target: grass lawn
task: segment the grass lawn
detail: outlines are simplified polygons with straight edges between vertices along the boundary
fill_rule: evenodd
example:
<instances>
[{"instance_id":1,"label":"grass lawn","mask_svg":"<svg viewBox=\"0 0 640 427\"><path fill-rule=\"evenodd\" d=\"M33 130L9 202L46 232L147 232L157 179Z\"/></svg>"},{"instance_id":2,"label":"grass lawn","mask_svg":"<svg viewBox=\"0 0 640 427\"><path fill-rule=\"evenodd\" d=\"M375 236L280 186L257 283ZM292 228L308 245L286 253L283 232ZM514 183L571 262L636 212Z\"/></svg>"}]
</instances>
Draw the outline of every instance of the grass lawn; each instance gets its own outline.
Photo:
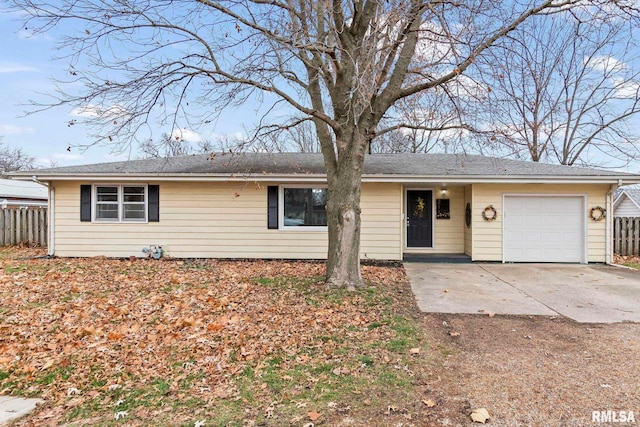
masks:
<instances>
[{"instance_id":1,"label":"grass lawn","mask_svg":"<svg viewBox=\"0 0 640 427\"><path fill-rule=\"evenodd\" d=\"M365 288L353 293L323 289L323 263L288 262L176 260L48 259L25 259L30 253L14 249L0 251L0 393L44 398L47 402L15 425L130 425L239 426L370 425L429 424L432 414L425 387L429 382L429 347L401 266L364 266Z\"/></svg>"}]
</instances>

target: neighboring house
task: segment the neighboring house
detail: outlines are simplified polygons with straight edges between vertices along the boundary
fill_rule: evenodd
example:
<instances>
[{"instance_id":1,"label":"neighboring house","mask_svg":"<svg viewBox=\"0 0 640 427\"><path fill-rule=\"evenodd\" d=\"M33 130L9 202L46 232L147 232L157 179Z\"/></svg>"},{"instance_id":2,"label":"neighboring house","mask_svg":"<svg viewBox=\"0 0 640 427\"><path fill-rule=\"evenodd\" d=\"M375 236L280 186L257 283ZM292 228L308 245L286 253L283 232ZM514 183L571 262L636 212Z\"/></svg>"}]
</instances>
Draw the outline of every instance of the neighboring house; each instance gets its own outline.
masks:
<instances>
[{"instance_id":1,"label":"neighboring house","mask_svg":"<svg viewBox=\"0 0 640 427\"><path fill-rule=\"evenodd\" d=\"M117 257L142 256L142 249L154 245L161 245L168 257L325 259L327 249L326 215L324 209L326 198L326 179L322 156L318 154L254 154L200 155L54 168L14 173L18 177L37 179L50 184L50 253L61 256L103 256ZM610 260L612 220L603 214L612 206L612 192L618 185L640 183L640 175L467 155L423 154L375 154L366 156L362 184L361 258L365 259L400 260L410 254L466 254L475 261L522 262L606 262Z\"/></svg>"},{"instance_id":2,"label":"neighboring house","mask_svg":"<svg viewBox=\"0 0 640 427\"><path fill-rule=\"evenodd\" d=\"M640 217L640 187L636 187L630 186L631 187L619 188L614 195L614 217Z\"/></svg>"},{"instance_id":3,"label":"neighboring house","mask_svg":"<svg viewBox=\"0 0 640 427\"><path fill-rule=\"evenodd\" d=\"M46 186L35 182L21 181L13 179L0 179L0 208L18 208L41 207L47 207L48 201L48 191Z\"/></svg>"}]
</instances>

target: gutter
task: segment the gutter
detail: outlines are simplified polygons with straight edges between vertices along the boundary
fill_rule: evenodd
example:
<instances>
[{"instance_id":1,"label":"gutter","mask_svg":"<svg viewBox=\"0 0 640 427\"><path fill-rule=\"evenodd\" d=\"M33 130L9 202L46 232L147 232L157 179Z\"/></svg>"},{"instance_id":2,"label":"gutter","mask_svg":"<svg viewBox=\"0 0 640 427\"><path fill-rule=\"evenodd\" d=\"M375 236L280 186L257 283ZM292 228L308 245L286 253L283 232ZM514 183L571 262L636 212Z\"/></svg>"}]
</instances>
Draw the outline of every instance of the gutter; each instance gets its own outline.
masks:
<instances>
[{"instance_id":1,"label":"gutter","mask_svg":"<svg viewBox=\"0 0 640 427\"><path fill-rule=\"evenodd\" d=\"M622 185L622 180L619 180L618 185L611 185L609 190L606 195L605 218L605 264L610 265L613 263L612 239L613 235L614 220L613 215L613 195L615 190L618 186Z\"/></svg>"},{"instance_id":2,"label":"gutter","mask_svg":"<svg viewBox=\"0 0 640 427\"><path fill-rule=\"evenodd\" d=\"M476 183L527 184L550 184L569 183L592 184L612 184L617 183L624 179L627 184L640 183L640 175L582 176L538 176L534 175L518 176L509 175L505 176L487 175L480 176L460 175L433 175L429 176L409 175L388 175L366 174L362 176L362 183L427 183L468 184ZM245 175L221 174L198 175L142 173L138 174L72 174L42 176L49 181L79 181L106 182L145 182L151 180L157 181L218 182L303 182L327 183L326 174L249 174ZM25 175L13 174L18 179L26 179Z\"/></svg>"},{"instance_id":3,"label":"gutter","mask_svg":"<svg viewBox=\"0 0 640 427\"><path fill-rule=\"evenodd\" d=\"M49 183L49 193L48 216L48 256L55 256L55 187Z\"/></svg>"}]
</instances>

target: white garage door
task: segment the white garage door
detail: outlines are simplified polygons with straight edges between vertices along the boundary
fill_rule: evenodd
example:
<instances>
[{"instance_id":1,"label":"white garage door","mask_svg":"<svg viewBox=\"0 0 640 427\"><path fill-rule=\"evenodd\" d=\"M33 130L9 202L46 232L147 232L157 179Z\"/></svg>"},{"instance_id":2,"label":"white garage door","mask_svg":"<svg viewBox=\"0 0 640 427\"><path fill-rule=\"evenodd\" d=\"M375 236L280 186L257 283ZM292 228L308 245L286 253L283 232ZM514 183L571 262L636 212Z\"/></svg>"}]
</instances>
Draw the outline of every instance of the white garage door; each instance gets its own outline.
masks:
<instances>
[{"instance_id":1,"label":"white garage door","mask_svg":"<svg viewBox=\"0 0 640 427\"><path fill-rule=\"evenodd\" d=\"M504 196L504 262L585 262L585 230L586 224L584 210L584 198L577 196Z\"/></svg>"}]
</instances>

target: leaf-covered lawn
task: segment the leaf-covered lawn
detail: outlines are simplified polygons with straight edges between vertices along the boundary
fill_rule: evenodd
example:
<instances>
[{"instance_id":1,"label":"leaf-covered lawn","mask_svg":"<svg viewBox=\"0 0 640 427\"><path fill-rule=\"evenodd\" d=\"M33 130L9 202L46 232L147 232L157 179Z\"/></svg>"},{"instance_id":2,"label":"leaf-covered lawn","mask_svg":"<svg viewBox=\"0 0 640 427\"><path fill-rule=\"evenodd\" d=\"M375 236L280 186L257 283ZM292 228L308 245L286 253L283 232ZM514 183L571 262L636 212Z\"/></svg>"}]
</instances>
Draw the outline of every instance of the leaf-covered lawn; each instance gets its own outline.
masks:
<instances>
[{"instance_id":1,"label":"leaf-covered lawn","mask_svg":"<svg viewBox=\"0 0 640 427\"><path fill-rule=\"evenodd\" d=\"M244 425L376 425L410 421L428 424L429 408L422 402L423 368L427 352L403 269L396 266L365 266L362 272L369 286L356 292L323 289L323 263L195 260L29 259L14 259L21 253L0 253L0 394L44 397L46 404L18 424L239 426Z\"/></svg>"},{"instance_id":2,"label":"leaf-covered lawn","mask_svg":"<svg viewBox=\"0 0 640 427\"><path fill-rule=\"evenodd\" d=\"M615 255L614 258L614 263L628 267L638 270L640 270L640 256L625 256Z\"/></svg>"}]
</instances>

